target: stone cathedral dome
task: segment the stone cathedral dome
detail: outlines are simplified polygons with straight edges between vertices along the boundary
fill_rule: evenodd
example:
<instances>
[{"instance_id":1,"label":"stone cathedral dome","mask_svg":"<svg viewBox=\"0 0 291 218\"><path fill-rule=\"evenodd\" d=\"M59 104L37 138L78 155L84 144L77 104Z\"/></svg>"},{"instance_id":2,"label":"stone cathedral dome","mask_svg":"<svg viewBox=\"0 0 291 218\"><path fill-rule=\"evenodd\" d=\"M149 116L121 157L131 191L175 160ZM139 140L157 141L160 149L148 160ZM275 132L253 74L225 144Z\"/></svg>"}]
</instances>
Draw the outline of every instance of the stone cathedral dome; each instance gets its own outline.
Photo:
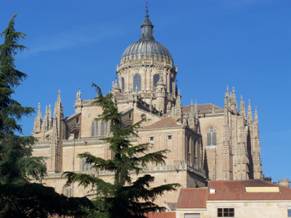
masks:
<instances>
[{"instance_id":1,"label":"stone cathedral dome","mask_svg":"<svg viewBox=\"0 0 291 218\"><path fill-rule=\"evenodd\" d=\"M163 62L170 65L174 65L172 56L171 55L167 48L165 47L160 43L156 41L153 35L153 29L154 27L149 17L148 13L147 12L143 23L141 26L141 36L139 40L138 41L131 44L126 48L121 58L120 66L121 65L128 64L143 61L154 61Z\"/></svg>"}]
</instances>

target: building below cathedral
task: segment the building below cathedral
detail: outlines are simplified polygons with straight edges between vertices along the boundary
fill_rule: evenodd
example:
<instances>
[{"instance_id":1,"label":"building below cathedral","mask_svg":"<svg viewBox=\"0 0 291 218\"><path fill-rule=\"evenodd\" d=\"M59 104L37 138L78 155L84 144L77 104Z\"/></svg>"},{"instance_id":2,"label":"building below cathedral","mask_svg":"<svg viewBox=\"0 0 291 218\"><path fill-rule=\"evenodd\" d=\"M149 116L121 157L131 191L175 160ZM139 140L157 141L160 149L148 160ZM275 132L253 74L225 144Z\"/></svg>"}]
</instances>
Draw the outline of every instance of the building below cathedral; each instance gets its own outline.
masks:
<instances>
[{"instance_id":1,"label":"building below cathedral","mask_svg":"<svg viewBox=\"0 0 291 218\"><path fill-rule=\"evenodd\" d=\"M208 187L194 188L187 188L181 189L175 211L158 213L151 213L147 215L147 218L215 218L219 217L254 218L284 218L291 217L291 190L288 186L288 181L284 184L273 184L273 183L261 180L255 180L239 181L211 181L208 183Z\"/></svg>"},{"instance_id":2,"label":"building below cathedral","mask_svg":"<svg viewBox=\"0 0 291 218\"><path fill-rule=\"evenodd\" d=\"M238 105L235 91L226 90L223 107L212 104L193 104L186 106L181 105L181 93L179 93L176 80L177 72L173 59L168 49L158 42L154 37L153 31L154 27L147 13L141 27L141 35L139 40L129 45L124 52L117 68L117 80L113 82L112 92L125 123L132 124L145 119L139 132L139 137L132 139L133 143L149 143L152 151L167 149L168 153L165 165L149 165L144 173L149 173L155 177L155 185L161 185L167 183L180 183L182 188L206 186L208 180L242 180L259 179L263 178L260 154L260 147L258 117L257 110L254 115L250 104L246 110L243 98ZM89 167L78 155L85 152L107 159L111 158L111 153L108 145L101 139L110 134L110 124L96 118L102 113L101 107L96 104L94 99L82 99L80 90L77 91L75 102L75 113L65 117L60 93L58 93L53 116L51 107L47 106L43 117L40 106L34 123L33 136L37 139L37 143L33 146L33 155L45 157L48 171L48 176L42 181L47 185L55 187L58 192L71 196L82 196L88 192L76 185L65 187L66 180L61 177L63 171L69 171L95 173L106 180L112 180L112 173L104 171L91 172ZM164 204L176 203L179 192L166 193L160 201Z\"/></svg>"}]
</instances>

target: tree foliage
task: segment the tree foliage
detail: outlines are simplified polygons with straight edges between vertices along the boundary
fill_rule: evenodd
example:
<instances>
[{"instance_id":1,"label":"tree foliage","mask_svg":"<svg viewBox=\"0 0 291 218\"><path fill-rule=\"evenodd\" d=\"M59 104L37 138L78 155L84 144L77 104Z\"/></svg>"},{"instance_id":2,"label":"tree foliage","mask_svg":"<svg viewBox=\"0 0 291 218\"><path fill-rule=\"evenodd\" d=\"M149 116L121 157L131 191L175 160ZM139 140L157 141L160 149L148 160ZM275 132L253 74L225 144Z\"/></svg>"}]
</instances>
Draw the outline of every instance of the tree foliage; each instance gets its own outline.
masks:
<instances>
[{"instance_id":1,"label":"tree foliage","mask_svg":"<svg viewBox=\"0 0 291 218\"><path fill-rule=\"evenodd\" d=\"M84 158L88 165L89 163L94 173L90 174L83 173L65 172L64 175L67 179L67 184L69 185L76 182L80 185L90 189L95 192L94 196L95 210L91 213L91 217L103 217L118 218L125 217L129 218L134 217L144 217L146 213L151 212L165 209L154 203L155 199L167 191L173 191L180 185L176 184L168 184L155 187L149 185L154 181L154 177L150 175L140 175L148 164L165 164L167 150L163 150L150 153L148 144L132 144L132 137L138 137L138 130L142 121L131 125L125 125L122 121L122 115L118 110L117 105L111 94L103 96L99 89L98 96L95 102L102 107L103 111L102 115L98 118L110 123L110 127L111 133L109 137L102 139L109 144L112 154L112 158L107 160L95 156L89 153L82 153L79 158ZM101 171L106 171L111 172L114 176L114 183L107 182L98 177L97 173ZM133 179L135 175L137 179Z\"/></svg>"},{"instance_id":2,"label":"tree foliage","mask_svg":"<svg viewBox=\"0 0 291 218\"><path fill-rule=\"evenodd\" d=\"M0 46L0 218L17 217L17 218L28 217L47 217L48 214L82 214L79 205L90 205L87 199L69 199L64 196L58 194L51 188L46 187L40 184L30 183L31 179L40 180L46 173L46 167L43 159L39 157L32 157L32 150L31 146L34 141L34 137L27 137L22 135L22 129L19 121L23 116L27 116L33 112L33 108L29 107L25 107L19 102L13 98L16 89L26 77L26 74L16 69L15 64L15 55L26 47L17 42L25 36L23 33L15 31L15 15L10 21L7 28L0 34L4 41Z\"/></svg>"}]
</instances>

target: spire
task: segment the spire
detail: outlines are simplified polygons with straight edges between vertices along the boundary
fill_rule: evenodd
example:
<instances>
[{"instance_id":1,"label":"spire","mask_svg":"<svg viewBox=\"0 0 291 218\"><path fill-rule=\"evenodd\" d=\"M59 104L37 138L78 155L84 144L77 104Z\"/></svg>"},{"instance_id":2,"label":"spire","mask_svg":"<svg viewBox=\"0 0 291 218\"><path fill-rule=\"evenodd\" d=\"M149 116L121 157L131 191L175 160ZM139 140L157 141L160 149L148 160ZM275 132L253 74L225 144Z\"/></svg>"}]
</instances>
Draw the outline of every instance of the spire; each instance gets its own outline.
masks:
<instances>
[{"instance_id":1,"label":"spire","mask_svg":"<svg viewBox=\"0 0 291 218\"><path fill-rule=\"evenodd\" d=\"M48 112L48 106L46 105L45 109L45 113L42 124L42 128L41 129L43 134L45 134L45 133L48 129L48 122L47 124L48 116L47 118Z\"/></svg>"},{"instance_id":2,"label":"spire","mask_svg":"<svg viewBox=\"0 0 291 218\"><path fill-rule=\"evenodd\" d=\"M228 86L227 85L226 89L224 103L225 108L227 108L229 103L229 99L230 95Z\"/></svg>"},{"instance_id":3,"label":"spire","mask_svg":"<svg viewBox=\"0 0 291 218\"><path fill-rule=\"evenodd\" d=\"M182 111L181 110L182 105L180 92L178 92L178 96L177 96L175 108L176 110L176 115L179 117L181 117L182 113L181 115Z\"/></svg>"},{"instance_id":4,"label":"spire","mask_svg":"<svg viewBox=\"0 0 291 218\"><path fill-rule=\"evenodd\" d=\"M52 118L51 105L49 104L47 108L47 120L48 124L46 125L48 125L48 129L51 129L52 125Z\"/></svg>"},{"instance_id":5,"label":"spire","mask_svg":"<svg viewBox=\"0 0 291 218\"><path fill-rule=\"evenodd\" d=\"M258 123L259 121L259 119L257 107L255 108L255 112L254 119L255 123Z\"/></svg>"},{"instance_id":6,"label":"spire","mask_svg":"<svg viewBox=\"0 0 291 218\"><path fill-rule=\"evenodd\" d=\"M147 40L145 41L149 40L148 41L154 40L153 33L153 29L154 27L150 19L148 6L148 2L149 1L145 0L145 16L143 24L141 26L141 40Z\"/></svg>"},{"instance_id":7,"label":"spire","mask_svg":"<svg viewBox=\"0 0 291 218\"><path fill-rule=\"evenodd\" d=\"M41 105L42 104L38 103L37 116L37 118L41 118L42 114L41 116Z\"/></svg>"},{"instance_id":8,"label":"spire","mask_svg":"<svg viewBox=\"0 0 291 218\"><path fill-rule=\"evenodd\" d=\"M241 95L240 102L240 112L244 119L246 118L245 103L242 96Z\"/></svg>"},{"instance_id":9,"label":"spire","mask_svg":"<svg viewBox=\"0 0 291 218\"><path fill-rule=\"evenodd\" d=\"M37 113L34 123L33 133L37 133L41 131L42 116L41 111L41 105L39 102L37 108Z\"/></svg>"},{"instance_id":10,"label":"spire","mask_svg":"<svg viewBox=\"0 0 291 218\"><path fill-rule=\"evenodd\" d=\"M145 0L145 14L148 18L149 16L149 11L148 2L149 1Z\"/></svg>"},{"instance_id":11,"label":"spire","mask_svg":"<svg viewBox=\"0 0 291 218\"><path fill-rule=\"evenodd\" d=\"M58 90L57 99L58 102L61 102L61 92L62 91Z\"/></svg>"},{"instance_id":12,"label":"spire","mask_svg":"<svg viewBox=\"0 0 291 218\"><path fill-rule=\"evenodd\" d=\"M79 89L76 93L76 97L75 101L77 102L81 101L81 90Z\"/></svg>"},{"instance_id":13,"label":"spire","mask_svg":"<svg viewBox=\"0 0 291 218\"><path fill-rule=\"evenodd\" d=\"M233 105L235 105L236 107L237 103L236 94L235 87L233 87L232 90L232 101Z\"/></svg>"},{"instance_id":14,"label":"spire","mask_svg":"<svg viewBox=\"0 0 291 218\"><path fill-rule=\"evenodd\" d=\"M62 118L63 116L63 108L61 98L61 93L59 89L58 91L56 104L55 102L55 108L54 112L55 116L58 116L58 118Z\"/></svg>"},{"instance_id":15,"label":"spire","mask_svg":"<svg viewBox=\"0 0 291 218\"><path fill-rule=\"evenodd\" d=\"M195 106L192 101L191 99L190 109L190 113L191 117L194 117L195 115Z\"/></svg>"},{"instance_id":16,"label":"spire","mask_svg":"<svg viewBox=\"0 0 291 218\"><path fill-rule=\"evenodd\" d=\"M253 120L252 111L251 102L249 99L248 110L248 123L251 124L252 124Z\"/></svg>"}]
</instances>

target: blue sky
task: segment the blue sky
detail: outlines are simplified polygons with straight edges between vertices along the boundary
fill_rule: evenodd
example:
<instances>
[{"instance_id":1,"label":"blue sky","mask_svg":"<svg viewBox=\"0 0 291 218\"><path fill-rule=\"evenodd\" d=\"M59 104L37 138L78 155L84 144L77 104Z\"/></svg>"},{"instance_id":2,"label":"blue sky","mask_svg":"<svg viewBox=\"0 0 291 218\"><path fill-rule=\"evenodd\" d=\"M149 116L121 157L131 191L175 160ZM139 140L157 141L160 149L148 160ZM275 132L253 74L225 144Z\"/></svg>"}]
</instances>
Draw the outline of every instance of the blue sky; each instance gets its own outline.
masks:
<instances>
[{"instance_id":1,"label":"blue sky","mask_svg":"<svg viewBox=\"0 0 291 218\"><path fill-rule=\"evenodd\" d=\"M235 86L238 94L251 101L259 110L264 173L276 180L287 177L291 178L290 168L291 164L291 128L290 124L291 118L291 25L290 0L149 0L151 18L155 26L155 38L164 44L170 51L179 70L178 81L185 105L192 100L201 103L212 102L222 106L226 86ZM17 57L17 67L30 75L17 90L16 97L25 105L36 106L39 101L43 107L47 104L54 104L58 88L61 92L66 115L72 114L75 92L81 88L84 98L90 98L95 95L90 86L93 81L101 85L103 89L108 91L115 76L115 71L121 55L129 43L139 39L139 27L144 17L144 1L140 0L69 1L52 0L48 1L30 0L23 1L0 0L0 29L4 28L12 15L17 13L16 28L28 34L23 43L29 48ZM33 122L33 116L23 119L24 134L30 134Z\"/></svg>"}]
</instances>

